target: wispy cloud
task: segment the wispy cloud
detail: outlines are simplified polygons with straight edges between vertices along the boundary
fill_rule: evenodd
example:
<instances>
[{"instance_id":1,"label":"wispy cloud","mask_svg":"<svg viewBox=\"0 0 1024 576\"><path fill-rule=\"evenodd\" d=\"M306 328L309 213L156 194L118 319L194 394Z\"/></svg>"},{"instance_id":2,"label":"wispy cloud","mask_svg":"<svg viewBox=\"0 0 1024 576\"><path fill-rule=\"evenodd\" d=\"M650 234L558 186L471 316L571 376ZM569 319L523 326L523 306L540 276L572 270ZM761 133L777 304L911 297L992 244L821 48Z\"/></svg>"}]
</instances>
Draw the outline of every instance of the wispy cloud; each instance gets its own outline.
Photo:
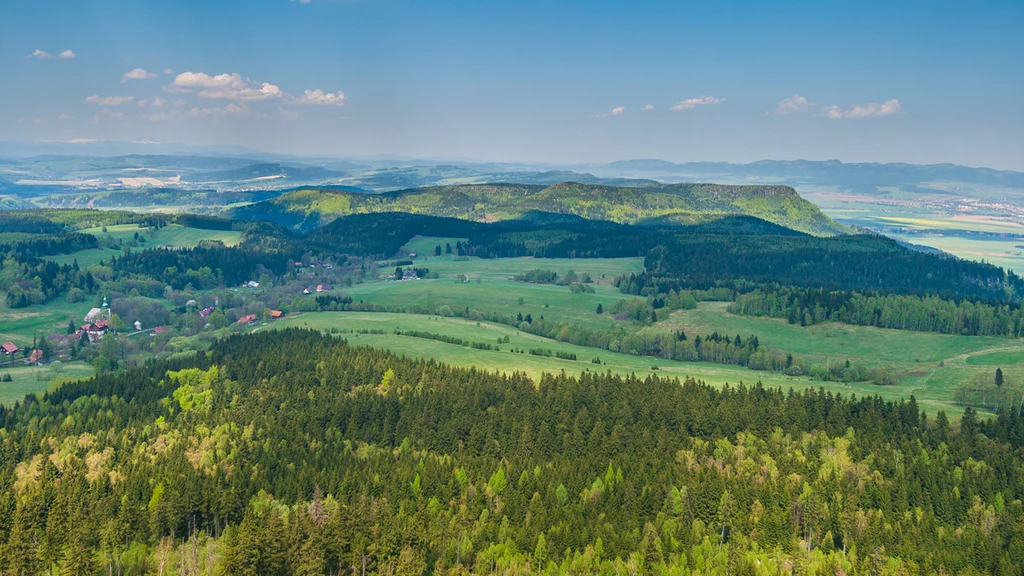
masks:
<instances>
[{"instance_id":1,"label":"wispy cloud","mask_svg":"<svg viewBox=\"0 0 1024 576\"><path fill-rule=\"evenodd\" d=\"M864 105L857 105L844 109L834 105L827 108L827 114L830 119L849 119L879 117L902 113L902 109L899 100L895 99L891 99L881 103L871 103Z\"/></svg>"},{"instance_id":2,"label":"wispy cloud","mask_svg":"<svg viewBox=\"0 0 1024 576\"><path fill-rule=\"evenodd\" d=\"M155 78L157 75L140 68L136 68L132 70L124 73L121 79L121 84L125 83L129 80L141 80Z\"/></svg>"},{"instance_id":3,"label":"wispy cloud","mask_svg":"<svg viewBox=\"0 0 1024 576\"><path fill-rule=\"evenodd\" d=\"M709 95L705 95L699 97L686 99L678 102L668 108L672 111L678 111L694 109L699 106L712 105L716 105L725 101L725 98L719 98Z\"/></svg>"},{"instance_id":4,"label":"wispy cloud","mask_svg":"<svg viewBox=\"0 0 1024 576\"><path fill-rule=\"evenodd\" d=\"M647 104L640 109L644 111L649 111L654 110L654 106L651 104Z\"/></svg>"},{"instance_id":5,"label":"wispy cloud","mask_svg":"<svg viewBox=\"0 0 1024 576\"><path fill-rule=\"evenodd\" d=\"M142 107L161 107L167 104L167 100L157 97L152 100L144 99L139 100L136 102L137 106Z\"/></svg>"},{"instance_id":6,"label":"wispy cloud","mask_svg":"<svg viewBox=\"0 0 1024 576\"><path fill-rule=\"evenodd\" d=\"M64 59L71 59L76 57L76 53L70 49L66 49L59 54L59 58Z\"/></svg>"},{"instance_id":7,"label":"wispy cloud","mask_svg":"<svg viewBox=\"0 0 1024 576\"><path fill-rule=\"evenodd\" d=\"M74 119L74 116L70 114L66 113L62 113L57 116L58 120L69 120Z\"/></svg>"},{"instance_id":8,"label":"wispy cloud","mask_svg":"<svg viewBox=\"0 0 1024 576\"><path fill-rule=\"evenodd\" d=\"M162 72L166 75L171 75L175 74L175 70L171 68L165 68Z\"/></svg>"},{"instance_id":9,"label":"wispy cloud","mask_svg":"<svg viewBox=\"0 0 1024 576\"><path fill-rule=\"evenodd\" d=\"M118 106L130 103L134 100L134 96L110 96L104 97L94 94L86 98L84 102L104 106Z\"/></svg>"},{"instance_id":10,"label":"wispy cloud","mask_svg":"<svg viewBox=\"0 0 1024 576\"><path fill-rule=\"evenodd\" d=\"M295 99L295 103L300 104L335 106L343 106L346 98L343 92L339 91L337 93L325 92L320 89L311 90L307 89L302 96Z\"/></svg>"},{"instance_id":11,"label":"wispy cloud","mask_svg":"<svg viewBox=\"0 0 1024 576\"><path fill-rule=\"evenodd\" d=\"M598 114L593 117L597 118L605 118L617 116L622 115L626 111L626 107L622 106L614 107L610 112Z\"/></svg>"},{"instance_id":12,"label":"wispy cloud","mask_svg":"<svg viewBox=\"0 0 1024 576\"><path fill-rule=\"evenodd\" d=\"M50 59L53 57L52 54L37 48L28 56L39 59Z\"/></svg>"},{"instance_id":13,"label":"wispy cloud","mask_svg":"<svg viewBox=\"0 0 1024 576\"><path fill-rule=\"evenodd\" d=\"M801 114L817 114L836 120L878 117L902 113L902 108L898 99L891 99L881 103L873 103L843 107L836 105L825 105L819 104L797 94L782 100L775 109L774 114L782 116Z\"/></svg>"},{"instance_id":14,"label":"wispy cloud","mask_svg":"<svg viewBox=\"0 0 1024 576\"><path fill-rule=\"evenodd\" d=\"M198 90L199 97L210 99L226 99L246 101L268 100L283 97L284 93L278 86L268 83L259 83L243 78L238 73L222 74L212 76L201 72L185 72L177 75L174 81L164 89L171 92L191 92Z\"/></svg>"},{"instance_id":15,"label":"wispy cloud","mask_svg":"<svg viewBox=\"0 0 1024 576\"><path fill-rule=\"evenodd\" d=\"M798 94L794 95L782 100L778 105L775 112L778 115L787 115L811 112L820 107Z\"/></svg>"}]
</instances>

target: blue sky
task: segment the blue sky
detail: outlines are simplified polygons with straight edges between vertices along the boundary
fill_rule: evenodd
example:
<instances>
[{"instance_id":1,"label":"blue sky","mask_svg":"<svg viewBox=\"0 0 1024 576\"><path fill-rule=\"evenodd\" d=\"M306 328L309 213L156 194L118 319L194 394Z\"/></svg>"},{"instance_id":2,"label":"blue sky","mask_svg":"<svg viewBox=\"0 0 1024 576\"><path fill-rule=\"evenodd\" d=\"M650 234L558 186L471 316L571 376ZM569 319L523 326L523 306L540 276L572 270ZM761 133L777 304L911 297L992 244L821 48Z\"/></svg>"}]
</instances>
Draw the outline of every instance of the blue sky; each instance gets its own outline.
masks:
<instances>
[{"instance_id":1,"label":"blue sky","mask_svg":"<svg viewBox=\"0 0 1024 576\"><path fill-rule=\"evenodd\" d=\"M523 2L358 0L76 1L7 2L0 25L0 140L142 140L219 146L238 145L282 153L358 156L382 155L564 163L651 157L679 161L837 158L844 161L946 162L1024 170L1024 34L1024 2Z\"/></svg>"}]
</instances>

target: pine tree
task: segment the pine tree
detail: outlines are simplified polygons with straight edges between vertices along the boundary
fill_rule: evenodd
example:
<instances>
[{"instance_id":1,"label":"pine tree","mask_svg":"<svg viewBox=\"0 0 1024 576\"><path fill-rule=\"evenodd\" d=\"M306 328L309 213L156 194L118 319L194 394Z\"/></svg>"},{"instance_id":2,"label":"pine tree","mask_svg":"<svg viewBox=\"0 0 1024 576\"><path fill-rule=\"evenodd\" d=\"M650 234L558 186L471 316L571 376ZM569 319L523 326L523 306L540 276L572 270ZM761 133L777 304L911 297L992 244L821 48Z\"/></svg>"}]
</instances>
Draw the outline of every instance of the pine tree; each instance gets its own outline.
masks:
<instances>
[{"instance_id":1,"label":"pine tree","mask_svg":"<svg viewBox=\"0 0 1024 576\"><path fill-rule=\"evenodd\" d=\"M1001 368L997 368L995 372L994 383L997 388L1001 388L1004 382L1004 377Z\"/></svg>"}]
</instances>

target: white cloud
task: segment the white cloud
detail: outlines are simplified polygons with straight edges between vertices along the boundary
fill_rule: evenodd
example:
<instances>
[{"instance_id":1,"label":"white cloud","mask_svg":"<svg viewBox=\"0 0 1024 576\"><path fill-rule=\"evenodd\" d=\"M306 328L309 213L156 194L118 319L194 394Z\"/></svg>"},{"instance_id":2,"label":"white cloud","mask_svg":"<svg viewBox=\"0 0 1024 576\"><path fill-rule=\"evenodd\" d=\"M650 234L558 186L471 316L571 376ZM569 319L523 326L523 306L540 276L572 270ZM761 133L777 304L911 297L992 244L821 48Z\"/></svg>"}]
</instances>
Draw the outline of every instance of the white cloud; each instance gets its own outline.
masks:
<instances>
[{"instance_id":1,"label":"white cloud","mask_svg":"<svg viewBox=\"0 0 1024 576\"><path fill-rule=\"evenodd\" d=\"M649 111L654 110L654 106L651 104L647 104L640 109L644 111Z\"/></svg>"},{"instance_id":2,"label":"white cloud","mask_svg":"<svg viewBox=\"0 0 1024 576\"><path fill-rule=\"evenodd\" d=\"M809 100L797 94L782 100L775 109L774 114L783 116L798 114L819 114L835 120L878 117L902 113L900 102L895 98L881 103L871 103L864 105L856 105L846 108L835 105L822 105Z\"/></svg>"},{"instance_id":3,"label":"white cloud","mask_svg":"<svg viewBox=\"0 0 1024 576\"><path fill-rule=\"evenodd\" d=\"M76 55L75 52L70 49L68 49L63 51L59 54L59 58L64 59L70 59L75 58Z\"/></svg>"},{"instance_id":4,"label":"white cloud","mask_svg":"<svg viewBox=\"0 0 1024 576\"><path fill-rule=\"evenodd\" d=\"M166 75L173 75L175 72L176 71L170 68L165 68L162 72Z\"/></svg>"},{"instance_id":5,"label":"white cloud","mask_svg":"<svg viewBox=\"0 0 1024 576\"><path fill-rule=\"evenodd\" d=\"M343 92L339 91L337 93L325 92L320 89L311 90L307 89L302 96L294 100L298 104L325 105L343 106L346 98Z\"/></svg>"},{"instance_id":6,"label":"white cloud","mask_svg":"<svg viewBox=\"0 0 1024 576\"><path fill-rule=\"evenodd\" d=\"M53 57L50 53L39 49L35 49L29 56L39 59L49 59Z\"/></svg>"},{"instance_id":7,"label":"white cloud","mask_svg":"<svg viewBox=\"0 0 1024 576\"><path fill-rule=\"evenodd\" d=\"M818 105L811 102L798 94L794 95L781 101L778 105L775 112L778 115L787 115L811 112L818 108Z\"/></svg>"},{"instance_id":8,"label":"white cloud","mask_svg":"<svg viewBox=\"0 0 1024 576\"><path fill-rule=\"evenodd\" d=\"M626 111L626 107L622 106L612 108L611 112L598 114L593 117L598 118L607 118L613 116L618 116L622 114Z\"/></svg>"},{"instance_id":9,"label":"white cloud","mask_svg":"<svg viewBox=\"0 0 1024 576\"><path fill-rule=\"evenodd\" d=\"M134 100L134 96L113 96L103 97L95 94L86 98L84 102L95 104L101 106L118 106L132 102Z\"/></svg>"},{"instance_id":10,"label":"white cloud","mask_svg":"<svg viewBox=\"0 0 1024 576\"><path fill-rule=\"evenodd\" d=\"M65 143L72 144L86 144L98 142L100 140L93 138L76 138L74 139L66 140Z\"/></svg>"},{"instance_id":11,"label":"white cloud","mask_svg":"<svg viewBox=\"0 0 1024 576\"><path fill-rule=\"evenodd\" d=\"M66 113L62 113L57 116L58 120L69 120L74 119L74 116L70 114Z\"/></svg>"},{"instance_id":12,"label":"white cloud","mask_svg":"<svg viewBox=\"0 0 1024 576\"><path fill-rule=\"evenodd\" d=\"M725 101L724 99L708 95L704 95L696 98L691 98L680 101L668 108L673 111L689 110L704 105L715 105Z\"/></svg>"},{"instance_id":13,"label":"white cloud","mask_svg":"<svg viewBox=\"0 0 1024 576\"><path fill-rule=\"evenodd\" d=\"M211 76L205 73L185 72L176 76L175 80L164 89L171 92L191 92L198 89L198 95L203 98L214 99L229 99L247 101L254 101L274 99L284 96L283 92L278 86L268 83L257 83L248 79L244 79L236 73Z\"/></svg>"},{"instance_id":14,"label":"white cloud","mask_svg":"<svg viewBox=\"0 0 1024 576\"><path fill-rule=\"evenodd\" d=\"M827 114L830 119L850 119L875 117L879 117L901 113L902 109L900 103L897 99L891 99L882 103L871 103L864 105L856 105L847 109L842 109L836 105L831 106L826 110Z\"/></svg>"},{"instance_id":15,"label":"white cloud","mask_svg":"<svg viewBox=\"0 0 1024 576\"><path fill-rule=\"evenodd\" d=\"M156 74L151 73L141 68L137 68L122 74L121 83L125 83L129 80L139 80L155 78Z\"/></svg>"}]
</instances>

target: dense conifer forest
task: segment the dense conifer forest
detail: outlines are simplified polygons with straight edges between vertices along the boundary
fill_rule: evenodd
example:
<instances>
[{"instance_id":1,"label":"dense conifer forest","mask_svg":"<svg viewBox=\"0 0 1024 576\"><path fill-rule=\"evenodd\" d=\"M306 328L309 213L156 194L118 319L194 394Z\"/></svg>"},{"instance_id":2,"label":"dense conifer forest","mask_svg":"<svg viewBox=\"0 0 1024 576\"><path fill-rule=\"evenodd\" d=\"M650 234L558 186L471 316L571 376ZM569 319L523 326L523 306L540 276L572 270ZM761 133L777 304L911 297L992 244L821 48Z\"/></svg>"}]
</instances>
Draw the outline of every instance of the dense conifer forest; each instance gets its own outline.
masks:
<instances>
[{"instance_id":1,"label":"dense conifer forest","mask_svg":"<svg viewBox=\"0 0 1024 576\"><path fill-rule=\"evenodd\" d=\"M981 424L970 410L956 427L942 415L925 415L915 403L846 398L812 390L800 393L741 386L718 390L693 381L623 378L588 371L579 377L552 374L537 382L398 357L311 332L293 330L232 337L193 359L162 362L76 384L0 412L0 565L4 574L32 574L58 570L63 574L380 574L536 572L756 574L760 573L899 574L966 573L1021 574L1024 554L1024 422L1017 411Z\"/></svg>"}]
</instances>

